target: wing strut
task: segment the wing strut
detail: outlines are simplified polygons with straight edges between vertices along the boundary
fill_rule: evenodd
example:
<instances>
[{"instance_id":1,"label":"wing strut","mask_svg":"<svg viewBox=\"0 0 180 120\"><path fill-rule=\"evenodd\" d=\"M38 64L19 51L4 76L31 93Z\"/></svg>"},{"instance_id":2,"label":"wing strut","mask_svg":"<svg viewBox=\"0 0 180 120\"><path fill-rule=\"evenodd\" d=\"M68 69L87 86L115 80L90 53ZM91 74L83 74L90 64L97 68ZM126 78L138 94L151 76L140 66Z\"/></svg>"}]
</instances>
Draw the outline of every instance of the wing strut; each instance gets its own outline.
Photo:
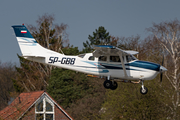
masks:
<instances>
[{"instance_id":1,"label":"wing strut","mask_svg":"<svg viewBox=\"0 0 180 120\"><path fill-rule=\"evenodd\" d=\"M127 78L128 77L127 74L126 69L124 63L124 61L122 57L122 53L118 53L121 60L122 65L125 77Z\"/></svg>"}]
</instances>

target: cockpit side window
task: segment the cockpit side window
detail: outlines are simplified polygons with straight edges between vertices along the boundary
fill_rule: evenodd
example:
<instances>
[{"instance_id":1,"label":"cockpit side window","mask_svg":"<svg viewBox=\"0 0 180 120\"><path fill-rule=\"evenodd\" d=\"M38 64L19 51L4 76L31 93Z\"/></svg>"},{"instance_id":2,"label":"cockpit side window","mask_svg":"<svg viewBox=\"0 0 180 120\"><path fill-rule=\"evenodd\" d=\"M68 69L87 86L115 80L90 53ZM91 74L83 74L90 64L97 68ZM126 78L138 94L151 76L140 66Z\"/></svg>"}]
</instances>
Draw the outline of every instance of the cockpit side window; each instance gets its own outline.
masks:
<instances>
[{"instance_id":1,"label":"cockpit side window","mask_svg":"<svg viewBox=\"0 0 180 120\"><path fill-rule=\"evenodd\" d=\"M91 56L87 59L90 60L94 61L95 57L94 59L94 56Z\"/></svg>"},{"instance_id":2,"label":"cockpit side window","mask_svg":"<svg viewBox=\"0 0 180 120\"><path fill-rule=\"evenodd\" d=\"M110 62L121 62L121 61L119 57L120 56L110 56Z\"/></svg>"},{"instance_id":3,"label":"cockpit side window","mask_svg":"<svg viewBox=\"0 0 180 120\"><path fill-rule=\"evenodd\" d=\"M107 56L100 56L99 59L99 61L107 61Z\"/></svg>"}]
</instances>

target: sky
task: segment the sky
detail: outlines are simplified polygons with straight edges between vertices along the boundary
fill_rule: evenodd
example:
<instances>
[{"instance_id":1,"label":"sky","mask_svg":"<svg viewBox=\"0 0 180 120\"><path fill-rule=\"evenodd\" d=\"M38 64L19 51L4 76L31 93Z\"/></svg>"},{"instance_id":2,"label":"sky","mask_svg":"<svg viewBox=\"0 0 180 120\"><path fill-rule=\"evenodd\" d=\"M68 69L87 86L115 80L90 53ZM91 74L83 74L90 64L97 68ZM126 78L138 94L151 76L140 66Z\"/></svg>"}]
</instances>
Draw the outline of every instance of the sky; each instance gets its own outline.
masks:
<instances>
[{"instance_id":1,"label":"sky","mask_svg":"<svg viewBox=\"0 0 180 120\"><path fill-rule=\"evenodd\" d=\"M180 20L180 1L174 0L111 0L37 0L1 0L0 4L0 60L3 63L10 62L19 64L19 60L17 54L21 55L19 47L12 28L10 27L13 25L22 25L23 23L26 25L32 24L31 25L37 26L36 20L41 16L45 14L54 15L55 19L54 23L59 24L63 23L68 25L67 34L68 32L70 45L72 45L79 48L79 50L82 50L84 41L88 40L88 36L92 34L99 26L103 26L110 34L116 37L129 37L139 35L143 39L151 33L146 32L146 28L152 27L152 23L159 23L165 21L170 21L176 19Z\"/></svg>"}]
</instances>

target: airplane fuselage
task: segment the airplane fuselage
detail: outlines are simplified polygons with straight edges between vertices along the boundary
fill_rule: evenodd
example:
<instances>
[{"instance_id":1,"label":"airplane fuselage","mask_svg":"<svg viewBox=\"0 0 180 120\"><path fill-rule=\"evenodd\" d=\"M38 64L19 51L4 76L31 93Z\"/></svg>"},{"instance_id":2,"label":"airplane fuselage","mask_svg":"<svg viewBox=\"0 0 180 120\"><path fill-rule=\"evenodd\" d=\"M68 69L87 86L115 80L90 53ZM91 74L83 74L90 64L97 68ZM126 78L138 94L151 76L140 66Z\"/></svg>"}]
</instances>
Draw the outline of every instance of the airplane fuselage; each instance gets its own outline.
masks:
<instances>
[{"instance_id":1,"label":"airplane fuselage","mask_svg":"<svg viewBox=\"0 0 180 120\"><path fill-rule=\"evenodd\" d=\"M116 78L126 80L124 79L131 80L140 80L138 79L147 80L151 80L155 78L159 72L160 66L159 64L152 63L150 62L135 60L128 62L127 61L125 56L124 58L126 70L128 77L125 76L123 71L122 64L119 62L113 62L109 60L110 56L106 56L108 60L104 61L99 61L99 58L95 57L92 59L88 59L92 57L93 57L92 53L89 53L77 56L72 56L64 55L59 53L55 53L49 56L45 56L45 58L33 57L27 57L27 59L46 64L51 65L58 67L72 70L84 73L89 74L100 76L105 76L103 77L111 76L111 78Z\"/></svg>"}]
</instances>

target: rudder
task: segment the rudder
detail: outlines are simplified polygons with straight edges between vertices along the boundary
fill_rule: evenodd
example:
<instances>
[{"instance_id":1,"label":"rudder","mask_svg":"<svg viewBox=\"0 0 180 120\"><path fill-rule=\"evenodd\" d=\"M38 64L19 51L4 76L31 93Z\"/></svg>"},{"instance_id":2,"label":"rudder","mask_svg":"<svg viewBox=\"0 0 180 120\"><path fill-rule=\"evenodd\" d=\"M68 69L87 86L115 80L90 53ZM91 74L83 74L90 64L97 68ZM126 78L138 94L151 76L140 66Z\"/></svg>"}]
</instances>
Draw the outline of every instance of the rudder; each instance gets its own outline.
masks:
<instances>
[{"instance_id":1,"label":"rudder","mask_svg":"<svg viewBox=\"0 0 180 120\"><path fill-rule=\"evenodd\" d=\"M26 27L23 25L15 25L17 26L12 26L16 35L16 37L20 37L33 38L33 37Z\"/></svg>"},{"instance_id":2,"label":"rudder","mask_svg":"<svg viewBox=\"0 0 180 120\"><path fill-rule=\"evenodd\" d=\"M18 43L19 44L22 55L23 56L41 56L43 54L44 50L46 51L42 46L37 43L37 42L33 37L26 27L23 25L14 25L16 26L12 26L14 30Z\"/></svg>"}]
</instances>

